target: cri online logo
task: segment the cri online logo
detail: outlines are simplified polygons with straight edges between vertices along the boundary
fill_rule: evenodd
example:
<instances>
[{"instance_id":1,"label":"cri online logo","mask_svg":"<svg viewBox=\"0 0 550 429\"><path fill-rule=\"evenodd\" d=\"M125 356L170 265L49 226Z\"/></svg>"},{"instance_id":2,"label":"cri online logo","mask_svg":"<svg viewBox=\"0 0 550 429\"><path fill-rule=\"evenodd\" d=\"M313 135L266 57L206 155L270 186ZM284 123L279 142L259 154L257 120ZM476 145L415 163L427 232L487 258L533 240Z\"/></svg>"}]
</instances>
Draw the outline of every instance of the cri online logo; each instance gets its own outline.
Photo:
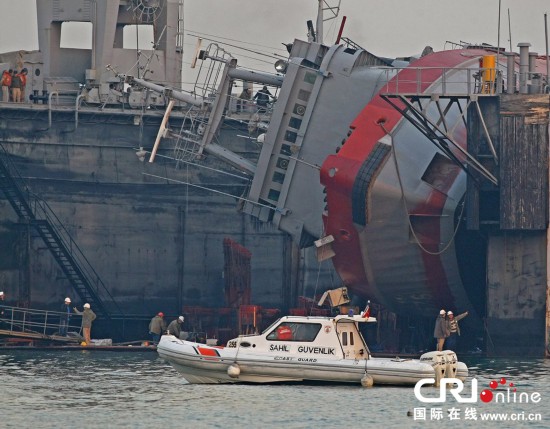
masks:
<instances>
[{"instance_id":1,"label":"cri online logo","mask_svg":"<svg viewBox=\"0 0 550 429\"><path fill-rule=\"evenodd\" d=\"M475 403L478 399L478 381L474 377L471 381L471 394L469 397L460 395L464 388L464 384L461 380L454 378L443 378L440 380L439 393L439 397L426 397L422 394L421 389L424 385L433 385L436 379L430 378L419 380L416 384L414 390L415 395L418 400L425 403L442 403L446 401L447 391L447 386L449 386L448 392L460 403ZM530 394L526 392L517 393L517 390L513 382L507 384L507 380L503 377L499 381L493 380L489 383L490 389L484 389L479 395L479 399L483 402L488 403L493 401L496 403L537 403L541 401L541 394L537 392L533 392ZM506 386L506 390L496 390L499 386L503 387Z\"/></svg>"}]
</instances>

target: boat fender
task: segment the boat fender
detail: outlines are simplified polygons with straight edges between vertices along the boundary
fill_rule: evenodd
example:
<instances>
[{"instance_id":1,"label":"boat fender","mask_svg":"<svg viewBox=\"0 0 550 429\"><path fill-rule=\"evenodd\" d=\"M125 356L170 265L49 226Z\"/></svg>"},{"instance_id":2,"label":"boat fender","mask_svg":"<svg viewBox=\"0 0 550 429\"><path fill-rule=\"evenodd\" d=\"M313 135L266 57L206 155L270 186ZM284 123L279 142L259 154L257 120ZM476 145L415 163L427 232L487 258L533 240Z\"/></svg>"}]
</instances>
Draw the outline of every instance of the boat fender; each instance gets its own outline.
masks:
<instances>
[{"instance_id":1,"label":"boat fender","mask_svg":"<svg viewBox=\"0 0 550 429\"><path fill-rule=\"evenodd\" d=\"M371 375L367 374L365 374L361 379L361 385L364 387L372 387L374 383L373 377Z\"/></svg>"},{"instance_id":2,"label":"boat fender","mask_svg":"<svg viewBox=\"0 0 550 429\"><path fill-rule=\"evenodd\" d=\"M234 363L230 365L227 370L228 375L232 378L238 378L240 374L241 371L239 365L236 363Z\"/></svg>"}]
</instances>

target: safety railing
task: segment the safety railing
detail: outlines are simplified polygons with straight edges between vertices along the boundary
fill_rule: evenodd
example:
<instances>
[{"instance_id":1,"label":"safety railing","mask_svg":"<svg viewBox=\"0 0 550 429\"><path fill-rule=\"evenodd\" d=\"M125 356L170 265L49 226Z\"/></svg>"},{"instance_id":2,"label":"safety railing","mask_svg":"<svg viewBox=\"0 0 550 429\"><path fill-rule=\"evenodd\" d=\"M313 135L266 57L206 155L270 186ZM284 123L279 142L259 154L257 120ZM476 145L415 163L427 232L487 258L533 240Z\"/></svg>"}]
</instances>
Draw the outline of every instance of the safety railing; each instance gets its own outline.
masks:
<instances>
[{"instance_id":1,"label":"safety railing","mask_svg":"<svg viewBox=\"0 0 550 429\"><path fill-rule=\"evenodd\" d=\"M381 93L385 95L405 94L410 95L434 95L445 96L478 94L483 95L493 95L503 93L516 93L521 92L533 94L546 92L547 88L544 84L544 79L540 73L532 72L521 73L514 71L512 76L508 76L501 69L493 68L473 67L469 68L423 67L382 67L384 74L384 81ZM505 80L511 88L505 87Z\"/></svg>"},{"instance_id":2,"label":"safety railing","mask_svg":"<svg viewBox=\"0 0 550 429\"><path fill-rule=\"evenodd\" d=\"M420 67L383 67L385 82L381 91L384 94L414 94L423 95L427 93L435 95L472 94L495 94L503 92L502 81L502 74L500 70L493 68L472 68Z\"/></svg>"},{"instance_id":3,"label":"safety railing","mask_svg":"<svg viewBox=\"0 0 550 429\"><path fill-rule=\"evenodd\" d=\"M11 333L23 336L22 334L37 335L47 338L54 336L64 336L80 338L82 316L75 313L68 314L63 312L49 311L7 306L0 306L0 331L8 331L7 334Z\"/></svg>"}]
</instances>

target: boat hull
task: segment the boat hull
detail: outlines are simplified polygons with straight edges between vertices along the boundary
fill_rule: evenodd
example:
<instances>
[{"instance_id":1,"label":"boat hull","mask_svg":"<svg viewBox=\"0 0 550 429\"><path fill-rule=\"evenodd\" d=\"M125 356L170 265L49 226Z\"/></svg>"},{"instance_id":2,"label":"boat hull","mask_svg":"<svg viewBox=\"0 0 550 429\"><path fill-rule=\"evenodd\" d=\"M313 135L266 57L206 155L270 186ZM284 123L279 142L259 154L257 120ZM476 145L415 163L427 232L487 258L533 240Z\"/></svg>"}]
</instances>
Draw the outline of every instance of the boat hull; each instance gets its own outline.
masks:
<instances>
[{"instance_id":1,"label":"boat hull","mask_svg":"<svg viewBox=\"0 0 550 429\"><path fill-rule=\"evenodd\" d=\"M382 358L358 359L336 359L313 357L293 358L253 353L224 348L212 347L177 339L172 336L163 336L157 348L159 355L170 363L191 384L242 383L263 383L302 382L306 381L332 383L353 383L360 384L366 373L372 377L374 384L412 385L424 378L435 378L434 368L429 364L410 359L386 359ZM229 376L230 366L238 364L239 376Z\"/></svg>"}]
</instances>

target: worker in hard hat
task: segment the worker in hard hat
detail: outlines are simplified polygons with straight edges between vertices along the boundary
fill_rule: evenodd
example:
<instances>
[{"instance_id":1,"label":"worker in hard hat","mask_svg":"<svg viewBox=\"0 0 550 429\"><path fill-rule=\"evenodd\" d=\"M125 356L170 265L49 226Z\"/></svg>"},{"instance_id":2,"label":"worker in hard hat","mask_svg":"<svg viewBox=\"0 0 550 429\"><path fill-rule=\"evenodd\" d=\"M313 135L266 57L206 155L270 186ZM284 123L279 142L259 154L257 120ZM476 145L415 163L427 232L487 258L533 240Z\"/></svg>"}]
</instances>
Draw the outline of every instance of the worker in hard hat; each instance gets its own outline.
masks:
<instances>
[{"instance_id":1,"label":"worker in hard hat","mask_svg":"<svg viewBox=\"0 0 550 429\"><path fill-rule=\"evenodd\" d=\"M66 297L62 305L60 310L62 314L61 313L60 319L59 334L62 336L67 336L67 332L72 312L71 305L71 299L68 297Z\"/></svg>"},{"instance_id":2,"label":"worker in hard hat","mask_svg":"<svg viewBox=\"0 0 550 429\"><path fill-rule=\"evenodd\" d=\"M149 332L152 337L153 342L157 345L160 340L161 335L166 331L166 323L164 319L164 313L160 312L152 318L149 325Z\"/></svg>"},{"instance_id":3,"label":"worker in hard hat","mask_svg":"<svg viewBox=\"0 0 550 429\"><path fill-rule=\"evenodd\" d=\"M168 326L167 331L169 335L172 335L176 337L176 338L180 338L181 331L183 326L184 318L183 316L179 316L179 317L171 322Z\"/></svg>"},{"instance_id":4,"label":"worker in hard hat","mask_svg":"<svg viewBox=\"0 0 550 429\"><path fill-rule=\"evenodd\" d=\"M82 315L82 328L85 340L83 345L87 346L91 344L91 329L92 323L96 318L96 314L92 311L89 303L85 303L83 307L85 307L81 313L75 306L74 309L75 313Z\"/></svg>"}]
</instances>

